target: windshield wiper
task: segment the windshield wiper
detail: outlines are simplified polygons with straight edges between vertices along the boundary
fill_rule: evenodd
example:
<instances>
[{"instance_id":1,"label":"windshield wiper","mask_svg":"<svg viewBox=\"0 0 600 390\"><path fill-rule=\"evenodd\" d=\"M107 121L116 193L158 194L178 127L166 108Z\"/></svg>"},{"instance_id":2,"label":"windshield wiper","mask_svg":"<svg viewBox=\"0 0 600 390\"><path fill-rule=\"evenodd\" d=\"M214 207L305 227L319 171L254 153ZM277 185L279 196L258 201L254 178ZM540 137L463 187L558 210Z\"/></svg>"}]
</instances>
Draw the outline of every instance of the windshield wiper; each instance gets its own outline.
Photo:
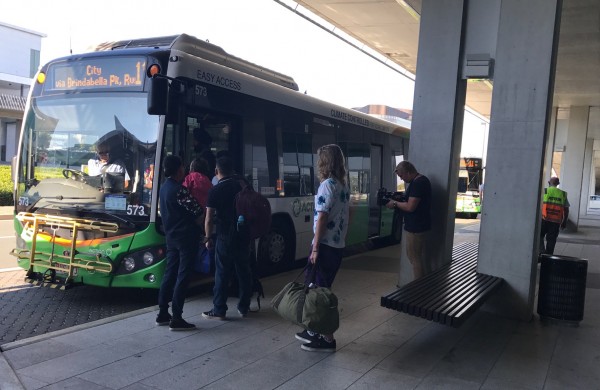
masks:
<instances>
[{"instance_id":1,"label":"windshield wiper","mask_svg":"<svg viewBox=\"0 0 600 390\"><path fill-rule=\"evenodd\" d=\"M54 199L58 200L69 199L73 200L77 199L78 200L90 200L90 199L94 200L97 198L95 197L69 197L61 195L56 195L58 196L40 196L39 199Z\"/></svg>"}]
</instances>

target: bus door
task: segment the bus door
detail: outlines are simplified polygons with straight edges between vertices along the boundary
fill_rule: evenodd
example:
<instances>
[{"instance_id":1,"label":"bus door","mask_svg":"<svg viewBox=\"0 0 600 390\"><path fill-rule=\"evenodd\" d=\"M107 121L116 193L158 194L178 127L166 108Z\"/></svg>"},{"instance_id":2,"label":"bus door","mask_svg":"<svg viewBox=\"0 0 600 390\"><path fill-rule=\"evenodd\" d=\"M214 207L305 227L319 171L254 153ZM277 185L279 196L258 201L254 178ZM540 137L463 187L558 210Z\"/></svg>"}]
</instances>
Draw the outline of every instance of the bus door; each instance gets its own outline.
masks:
<instances>
[{"instance_id":1,"label":"bus door","mask_svg":"<svg viewBox=\"0 0 600 390\"><path fill-rule=\"evenodd\" d=\"M238 121L233 117L215 113L204 112L200 113L188 113L183 127L185 134L182 138L184 143L182 146L183 157L187 169L194 158L202 158L206 161L208 166L209 178L213 179L215 172L216 159L222 155L227 155L232 158L234 166L235 172L242 172L242 162L241 158L237 158L241 153L240 140L241 136L237 125ZM217 181L214 179L213 184Z\"/></svg>"},{"instance_id":2,"label":"bus door","mask_svg":"<svg viewBox=\"0 0 600 390\"><path fill-rule=\"evenodd\" d=\"M371 181L369 191L369 214L368 237L378 236L380 234L381 220L381 207L377 205L377 192L382 184L382 145L370 145L371 175Z\"/></svg>"}]
</instances>

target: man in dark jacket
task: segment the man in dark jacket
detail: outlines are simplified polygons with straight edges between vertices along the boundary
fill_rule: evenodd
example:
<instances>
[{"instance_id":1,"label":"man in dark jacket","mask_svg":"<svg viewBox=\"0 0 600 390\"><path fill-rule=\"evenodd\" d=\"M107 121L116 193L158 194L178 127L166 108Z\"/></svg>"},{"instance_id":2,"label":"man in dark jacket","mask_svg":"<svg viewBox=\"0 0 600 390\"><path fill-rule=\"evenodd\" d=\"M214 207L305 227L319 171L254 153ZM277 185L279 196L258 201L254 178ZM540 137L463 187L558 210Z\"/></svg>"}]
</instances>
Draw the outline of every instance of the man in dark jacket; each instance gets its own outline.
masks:
<instances>
[{"instance_id":1,"label":"man in dark jacket","mask_svg":"<svg viewBox=\"0 0 600 390\"><path fill-rule=\"evenodd\" d=\"M159 313L156 319L157 325L169 325L170 330L174 331L195 329L195 325L186 322L182 317L185 295L190 275L193 269L193 262L198 252L202 232L201 227L204 220L204 213L202 207L181 183L185 176L184 165L178 156L170 155L165 158L163 164L166 180L161 186L159 198L161 216L166 237L167 251L167 265L159 293ZM169 301L172 301L172 316L168 314Z\"/></svg>"}]
</instances>

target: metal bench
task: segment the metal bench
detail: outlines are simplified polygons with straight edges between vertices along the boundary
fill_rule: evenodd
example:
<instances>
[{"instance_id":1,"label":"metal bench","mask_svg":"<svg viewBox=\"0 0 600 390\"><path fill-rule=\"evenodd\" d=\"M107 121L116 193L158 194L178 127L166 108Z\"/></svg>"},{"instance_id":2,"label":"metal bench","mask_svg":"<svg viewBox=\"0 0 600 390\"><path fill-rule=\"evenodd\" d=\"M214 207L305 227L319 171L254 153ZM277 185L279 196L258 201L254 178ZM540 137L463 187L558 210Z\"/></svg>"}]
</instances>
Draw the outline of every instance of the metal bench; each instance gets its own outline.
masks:
<instances>
[{"instance_id":1,"label":"metal bench","mask_svg":"<svg viewBox=\"0 0 600 390\"><path fill-rule=\"evenodd\" d=\"M478 273L476 269L478 252L478 245L473 243L462 243L453 248L452 261L438 270L412 282L381 298L381 306L450 326L459 327L503 282L502 278Z\"/></svg>"}]
</instances>

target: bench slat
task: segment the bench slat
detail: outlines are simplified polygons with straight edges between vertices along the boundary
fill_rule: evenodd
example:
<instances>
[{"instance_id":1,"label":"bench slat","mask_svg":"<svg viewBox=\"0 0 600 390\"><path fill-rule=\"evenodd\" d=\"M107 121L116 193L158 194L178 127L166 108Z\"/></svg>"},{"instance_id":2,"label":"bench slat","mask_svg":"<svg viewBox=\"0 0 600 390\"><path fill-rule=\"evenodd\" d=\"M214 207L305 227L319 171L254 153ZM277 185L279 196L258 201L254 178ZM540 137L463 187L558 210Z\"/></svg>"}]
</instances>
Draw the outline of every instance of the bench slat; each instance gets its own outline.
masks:
<instances>
[{"instance_id":1,"label":"bench slat","mask_svg":"<svg viewBox=\"0 0 600 390\"><path fill-rule=\"evenodd\" d=\"M490 295L499 287L503 284L504 280L501 278L493 277L486 275L486 276L490 277L490 280L486 287L479 289L478 296L468 305L464 307L459 311L454 314L451 319L451 325L455 327L459 327L470 315L473 311L477 310Z\"/></svg>"},{"instance_id":2,"label":"bench slat","mask_svg":"<svg viewBox=\"0 0 600 390\"><path fill-rule=\"evenodd\" d=\"M407 309L405 305L398 305L398 303L405 302L410 298L423 292L427 292L435 288L439 288L439 284L445 280L459 273L463 273L465 267L476 267L476 255L472 254L461 258L457 258L447 267L442 267L441 269L422 278L409 283L402 288L382 298L382 306L397 310L403 311Z\"/></svg>"},{"instance_id":3,"label":"bench slat","mask_svg":"<svg viewBox=\"0 0 600 390\"><path fill-rule=\"evenodd\" d=\"M461 258L457 258L450 264L420 279L409 283L400 289L384 297L386 302L383 306L402 311L406 310L406 306L399 306L398 303L405 302L415 295L425 291L431 291L431 289L438 288L439 284L458 273L464 272L464 267L476 267L476 257L471 252L470 256L466 256Z\"/></svg>"},{"instance_id":4,"label":"bench slat","mask_svg":"<svg viewBox=\"0 0 600 390\"><path fill-rule=\"evenodd\" d=\"M452 321L453 313L457 312L463 307L473 304L476 300L477 293L484 279L478 278L479 275L475 274L470 284L467 285L465 289L458 294L449 299L440 309L436 311L438 322L450 324Z\"/></svg>"},{"instance_id":5,"label":"bench slat","mask_svg":"<svg viewBox=\"0 0 600 390\"><path fill-rule=\"evenodd\" d=\"M415 308L425 308L439 300L444 298L447 292L453 289L460 289L462 285L468 282L469 275L473 273L475 269L475 265L459 269L448 275L447 279L442 280L433 288L425 292L408 304L410 314L421 315L417 312L415 312Z\"/></svg>"}]
</instances>

